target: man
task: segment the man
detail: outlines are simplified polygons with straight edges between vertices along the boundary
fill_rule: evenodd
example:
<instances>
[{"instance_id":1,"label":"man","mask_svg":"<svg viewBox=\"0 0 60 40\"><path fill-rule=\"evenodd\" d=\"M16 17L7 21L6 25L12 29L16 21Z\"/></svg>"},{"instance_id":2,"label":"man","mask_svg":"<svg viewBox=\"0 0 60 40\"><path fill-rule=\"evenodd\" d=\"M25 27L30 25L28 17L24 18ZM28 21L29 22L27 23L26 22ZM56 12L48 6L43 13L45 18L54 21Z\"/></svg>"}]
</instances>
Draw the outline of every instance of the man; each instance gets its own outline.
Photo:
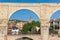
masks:
<instances>
[{"instance_id":1,"label":"man","mask_svg":"<svg viewBox=\"0 0 60 40\"><path fill-rule=\"evenodd\" d=\"M18 34L18 30L19 31L18 27L14 26L12 26L12 34Z\"/></svg>"}]
</instances>

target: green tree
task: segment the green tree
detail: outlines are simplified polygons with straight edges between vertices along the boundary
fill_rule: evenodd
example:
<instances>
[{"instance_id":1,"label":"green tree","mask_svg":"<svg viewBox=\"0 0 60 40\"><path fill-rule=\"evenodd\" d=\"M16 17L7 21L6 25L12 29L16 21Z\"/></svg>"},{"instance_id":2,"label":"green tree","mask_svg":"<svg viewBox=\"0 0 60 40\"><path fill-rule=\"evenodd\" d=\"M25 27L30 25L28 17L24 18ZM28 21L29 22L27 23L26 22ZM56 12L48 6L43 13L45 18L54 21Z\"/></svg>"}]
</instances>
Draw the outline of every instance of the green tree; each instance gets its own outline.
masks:
<instances>
[{"instance_id":1,"label":"green tree","mask_svg":"<svg viewBox=\"0 0 60 40\"><path fill-rule=\"evenodd\" d=\"M38 21L32 21L32 25L40 27L40 22Z\"/></svg>"},{"instance_id":2,"label":"green tree","mask_svg":"<svg viewBox=\"0 0 60 40\"><path fill-rule=\"evenodd\" d=\"M26 34L31 32L31 28L34 26L30 23L26 23L28 24L23 25L22 33Z\"/></svg>"},{"instance_id":3,"label":"green tree","mask_svg":"<svg viewBox=\"0 0 60 40\"><path fill-rule=\"evenodd\" d=\"M35 22L37 21L33 21L30 23L24 24L22 29L22 33L26 34L29 33L36 33L37 31L36 30L36 26L39 27L40 27L40 25L39 21Z\"/></svg>"}]
</instances>

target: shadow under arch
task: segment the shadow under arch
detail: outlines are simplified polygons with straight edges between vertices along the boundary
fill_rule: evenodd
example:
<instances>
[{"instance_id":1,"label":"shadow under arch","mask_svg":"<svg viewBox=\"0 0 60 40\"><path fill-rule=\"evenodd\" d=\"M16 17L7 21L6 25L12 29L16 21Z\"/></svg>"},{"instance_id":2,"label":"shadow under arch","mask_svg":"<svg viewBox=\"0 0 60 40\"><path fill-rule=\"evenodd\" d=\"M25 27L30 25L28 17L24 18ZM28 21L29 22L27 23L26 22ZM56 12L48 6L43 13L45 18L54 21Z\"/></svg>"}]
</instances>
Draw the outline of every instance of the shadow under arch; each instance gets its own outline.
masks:
<instances>
[{"instance_id":1,"label":"shadow under arch","mask_svg":"<svg viewBox=\"0 0 60 40\"><path fill-rule=\"evenodd\" d=\"M17 40L34 40L32 38L28 37L24 37L20 38L15 39Z\"/></svg>"},{"instance_id":2,"label":"shadow under arch","mask_svg":"<svg viewBox=\"0 0 60 40\"><path fill-rule=\"evenodd\" d=\"M13 15L17 13L17 14L22 13L23 15L24 11L26 11L27 14L27 11L35 15L36 15L36 16L39 20L40 23L40 19L36 13L31 10L27 9L21 9L19 10L18 10L11 15L9 19L10 20ZM23 13L22 12L23 10Z\"/></svg>"}]
</instances>

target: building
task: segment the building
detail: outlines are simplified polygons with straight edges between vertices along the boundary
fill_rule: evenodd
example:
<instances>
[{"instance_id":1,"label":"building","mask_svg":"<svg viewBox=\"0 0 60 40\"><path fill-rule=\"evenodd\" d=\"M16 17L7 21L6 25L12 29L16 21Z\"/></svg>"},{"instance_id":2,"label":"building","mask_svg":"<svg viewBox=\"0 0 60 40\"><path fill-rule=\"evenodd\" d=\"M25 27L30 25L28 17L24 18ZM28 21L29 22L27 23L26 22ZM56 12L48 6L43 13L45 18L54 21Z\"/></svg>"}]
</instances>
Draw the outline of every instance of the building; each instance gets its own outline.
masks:
<instances>
[{"instance_id":1,"label":"building","mask_svg":"<svg viewBox=\"0 0 60 40\"><path fill-rule=\"evenodd\" d=\"M31 18L30 16L29 21L17 20L9 20L8 25L8 34L11 34L12 29L12 25L13 27L14 25L20 29L21 31L23 26L23 25L29 23L33 22L32 21L32 16Z\"/></svg>"},{"instance_id":2,"label":"building","mask_svg":"<svg viewBox=\"0 0 60 40\"><path fill-rule=\"evenodd\" d=\"M51 32L49 33L56 34L60 36L60 19L53 19L55 20L50 20L50 30ZM51 31L51 30L52 30L53 31ZM55 33L53 33L53 32L54 32Z\"/></svg>"},{"instance_id":3,"label":"building","mask_svg":"<svg viewBox=\"0 0 60 40\"><path fill-rule=\"evenodd\" d=\"M18 20L10 20L8 24L8 34L11 34L12 29L12 25L13 27L14 25L20 29L21 31L23 26L23 25L28 23L28 21L24 21Z\"/></svg>"}]
</instances>

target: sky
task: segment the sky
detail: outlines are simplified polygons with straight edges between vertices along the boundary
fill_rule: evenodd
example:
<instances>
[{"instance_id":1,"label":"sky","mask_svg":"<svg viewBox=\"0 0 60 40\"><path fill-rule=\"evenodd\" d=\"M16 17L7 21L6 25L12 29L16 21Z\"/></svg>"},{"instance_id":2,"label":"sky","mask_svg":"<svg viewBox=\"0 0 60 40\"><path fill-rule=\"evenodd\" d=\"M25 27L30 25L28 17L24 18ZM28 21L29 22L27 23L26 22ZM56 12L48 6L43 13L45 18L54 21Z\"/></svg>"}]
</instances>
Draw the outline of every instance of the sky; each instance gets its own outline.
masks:
<instances>
[{"instance_id":1,"label":"sky","mask_svg":"<svg viewBox=\"0 0 60 40\"><path fill-rule=\"evenodd\" d=\"M11 15L10 20L18 20L29 21L30 17L32 17L32 20L37 21L39 21L39 19L37 15L32 11L27 9L21 9L23 10L19 10L15 12Z\"/></svg>"},{"instance_id":2,"label":"sky","mask_svg":"<svg viewBox=\"0 0 60 40\"><path fill-rule=\"evenodd\" d=\"M38 16L36 15L37 14L32 11L27 9L21 9L23 10L19 10L15 12L11 15L10 20L18 20L29 21L30 17L32 17L32 20L37 21L39 21L40 20ZM59 19L60 17L60 10L58 10L52 14L50 18L51 19Z\"/></svg>"},{"instance_id":3,"label":"sky","mask_svg":"<svg viewBox=\"0 0 60 40\"><path fill-rule=\"evenodd\" d=\"M60 10L57 10L57 11L53 13L53 15L49 18L52 19L60 19Z\"/></svg>"},{"instance_id":4,"label":"sky","mask_svg":"<svg viewBox=\"0 0 60 40\"><path fill-rule=\"evenodd\" d=\"M0 2L7 2L18 3L59 3L60 1L60 0L0 0Z\"/></svg>"}]
</instances>

